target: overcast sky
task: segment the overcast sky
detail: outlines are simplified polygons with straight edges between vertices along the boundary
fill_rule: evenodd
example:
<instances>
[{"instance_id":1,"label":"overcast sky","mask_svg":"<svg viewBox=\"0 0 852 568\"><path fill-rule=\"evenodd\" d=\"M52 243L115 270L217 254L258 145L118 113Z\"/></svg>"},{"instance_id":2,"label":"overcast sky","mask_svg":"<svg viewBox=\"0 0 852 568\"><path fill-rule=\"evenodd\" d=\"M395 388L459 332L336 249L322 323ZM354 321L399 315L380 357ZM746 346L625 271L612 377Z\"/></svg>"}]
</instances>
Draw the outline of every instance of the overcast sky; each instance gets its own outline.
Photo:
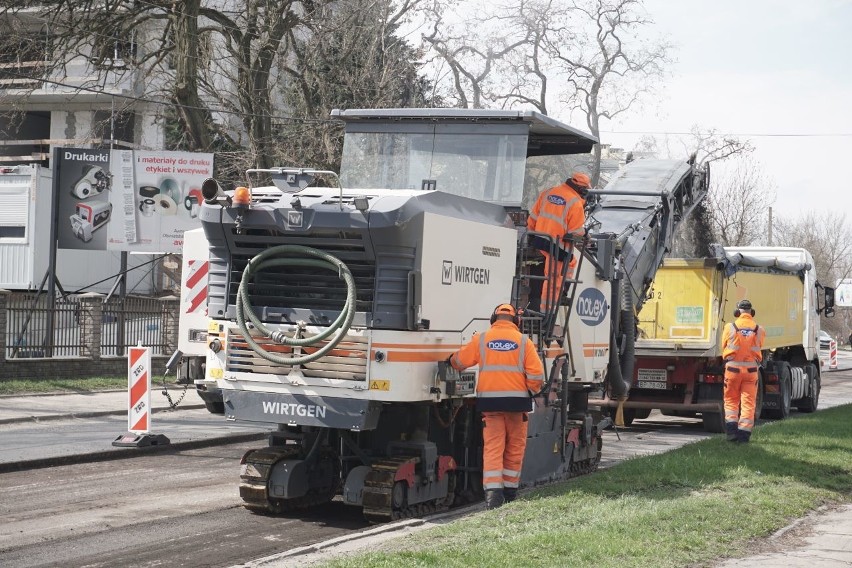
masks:
<instances>
[{"instance_id":1,"label":"overcast sky","mask_svg":"<svg viewBox=\"0 0 852 568\"><path fill-rule=\"evenodd\" d=\"M767 176L776 184L777 198L774 208L776 214L795 218L802 210L842 211L852 223L852 184L848 165L852 158L852 0L687 0L644 0L657 29L675 44L672 76L667 79L658 103L601 130L641 132L688 132L693 124L750 139ZM601 133L604 141L630 150L641 134Z\"/></svg>"}]
</instances>

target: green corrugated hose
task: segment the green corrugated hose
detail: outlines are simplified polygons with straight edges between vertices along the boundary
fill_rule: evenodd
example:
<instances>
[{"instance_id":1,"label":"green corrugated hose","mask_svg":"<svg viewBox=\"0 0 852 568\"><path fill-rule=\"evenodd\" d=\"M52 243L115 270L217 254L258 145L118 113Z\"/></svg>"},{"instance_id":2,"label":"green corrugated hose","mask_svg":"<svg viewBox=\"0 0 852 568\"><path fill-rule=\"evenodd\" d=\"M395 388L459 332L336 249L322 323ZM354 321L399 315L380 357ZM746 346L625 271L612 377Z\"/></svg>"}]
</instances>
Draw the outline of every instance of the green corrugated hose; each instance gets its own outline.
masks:
<instances>
[{"instance_id":1,"label":"green corrugated hose","mask_svg":"<svg viewBox=\"0 0 852 568\"><path fill-rule=\"evenodd\" d=\"M327 253L313 248L296 245L280 245L265 250L251 259L243 272L237 295L236 310L237 322L247 343L260 357L277 364L289 366L301 365L318 359L334 348L348 332L356 311L356 285L350 270L341 260ZM301 338L287 337L283 332L271 330L262 323L252 309L248 292L249 282L254 274L266 268L278 266L300 266L320 268L334 271L345 281L347 288L346 302L338 317L325 330L318 334ZM277 343L296 347L313 345L338 332L326 345L313 353L295 357L284 357L267 351L252 338L247 325L246 317L263 335L272 339Z\"/></svg>"}]
</instances>

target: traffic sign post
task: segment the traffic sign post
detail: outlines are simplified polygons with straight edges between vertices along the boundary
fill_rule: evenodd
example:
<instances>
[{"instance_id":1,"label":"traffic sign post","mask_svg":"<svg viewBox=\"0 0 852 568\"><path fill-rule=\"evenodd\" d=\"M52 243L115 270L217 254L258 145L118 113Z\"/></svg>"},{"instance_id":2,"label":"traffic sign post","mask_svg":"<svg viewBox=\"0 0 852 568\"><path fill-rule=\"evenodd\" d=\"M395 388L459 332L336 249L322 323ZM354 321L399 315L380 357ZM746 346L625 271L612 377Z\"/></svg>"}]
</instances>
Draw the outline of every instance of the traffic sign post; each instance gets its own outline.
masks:
<instances>
[{"instance_id":1,"label":"traffic sign post","mask_svg":"<svg viewBox=\"0 0 852 568\"><path fill-rule=\"evenodd\" d=\"M161 434L154 434L150 433L151 415L150 393L151 389L151 367L150 348L139 346L130 348L128 358L128 433L120 436L113 441L112 446L131 447L141 447L166 445L171 442L167 437Z\"/></svg>"}]
</instances>

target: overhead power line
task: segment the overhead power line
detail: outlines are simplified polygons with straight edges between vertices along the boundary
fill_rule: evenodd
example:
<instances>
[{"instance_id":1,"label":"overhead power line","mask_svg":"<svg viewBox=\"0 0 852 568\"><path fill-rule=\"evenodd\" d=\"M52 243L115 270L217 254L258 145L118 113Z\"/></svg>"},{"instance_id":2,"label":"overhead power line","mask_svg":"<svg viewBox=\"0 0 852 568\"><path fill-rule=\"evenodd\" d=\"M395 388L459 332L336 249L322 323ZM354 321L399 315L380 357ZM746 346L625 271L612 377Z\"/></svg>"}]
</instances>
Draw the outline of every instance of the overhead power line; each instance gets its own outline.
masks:
<instances>
[{"instance_id":1,"label":"overhead power line","mask_svg":"<svg viewBox=\"0 0 852 568\"><path fill-rule=\"evenodd\" d=\"M100 89L69 84L45 78L36 78L6 69L3 74L30 81L45 83L65 88L77 92L81 91L126 100L169 107L176 107L244 117L248 116L259 117L263 115L216 107L206 106L202 107L190 105L179 104L173 101L160 100L117 93L113 93ZM719 134L724 136L780 138L784 137L795 138L811 138L852 137L852 133L735 133L727 132ZM696 132L660 131L635 131L601 130L602 134L693 136ZM341 124L341 121L333 119L316 119L277 115L269 115L270 119L303 124Z\"/></svg>"},{"instance_id":2,"label":"overhead power line","mask_svg":"<svg viewBox=\"0 0 852 568\"><path fill-rule=\"evenodd\" d=\"M801 137L805 138L812 137L852 137L852 133L737 133L725 132L718 135L725 136L754 137ZM613 134L631 134L654 135L679 135L688 136L695 135L696 132L657 131L628 131L606 130L601 130L600 133Z\"/></svg>"}]
</instances>

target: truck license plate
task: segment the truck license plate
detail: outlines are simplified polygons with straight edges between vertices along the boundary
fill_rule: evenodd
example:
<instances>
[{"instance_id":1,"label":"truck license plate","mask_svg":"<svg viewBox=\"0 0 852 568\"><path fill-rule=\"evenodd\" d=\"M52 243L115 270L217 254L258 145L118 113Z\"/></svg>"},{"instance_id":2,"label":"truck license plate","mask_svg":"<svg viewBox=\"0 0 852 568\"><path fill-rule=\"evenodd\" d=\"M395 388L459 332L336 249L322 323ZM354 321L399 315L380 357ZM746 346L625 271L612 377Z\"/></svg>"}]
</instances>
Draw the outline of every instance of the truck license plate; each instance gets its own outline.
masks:
<instances>
[{"instance_id":1,"label":"truck license plate","mask_svg":"<svg viewBox=\"0 0 852 568\"><path fill-rule=\"evenodd\" d=\"M667 387L667 373L665 369L642 369L640 368L638 372L638 388L658 389L665 390Z\"/></svg>"}]
</instances>

